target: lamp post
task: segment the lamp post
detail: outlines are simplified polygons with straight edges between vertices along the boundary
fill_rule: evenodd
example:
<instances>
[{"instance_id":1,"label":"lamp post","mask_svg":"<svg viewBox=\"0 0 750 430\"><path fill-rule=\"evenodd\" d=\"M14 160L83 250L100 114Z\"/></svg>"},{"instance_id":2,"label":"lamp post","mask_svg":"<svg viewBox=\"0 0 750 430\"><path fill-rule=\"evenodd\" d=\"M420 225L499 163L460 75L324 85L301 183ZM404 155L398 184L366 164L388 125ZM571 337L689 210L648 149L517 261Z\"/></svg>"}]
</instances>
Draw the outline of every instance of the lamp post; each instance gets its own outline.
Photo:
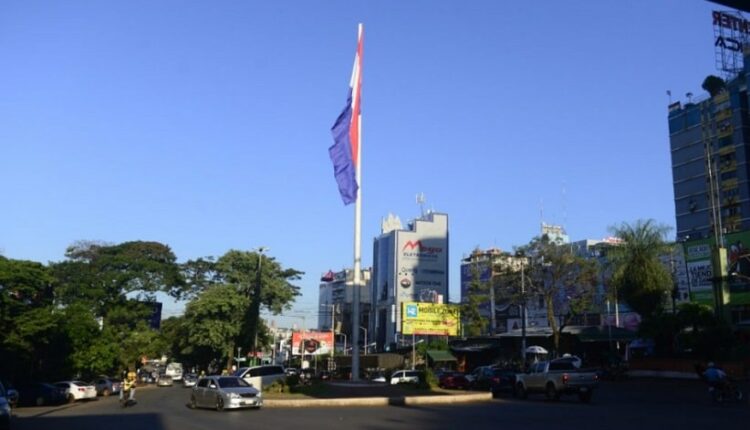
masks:
<instances>
[{"instance_id":1,"label":"lamp post","mask_svg":"<svg viewBox=\"0 0 750 430\"><path fill-rule=\"evenodd\" d=\"M344 345L343 350L345 356L346 354L347 347L346 349L347 343L347 338L346 334L342 332L338 334L344 337Z\"/></svg>"},{"instance_id":2,"label":"lamp post","mask_svg":"<svg viewBox=\"0 0 750 430\"><path fill-rule=\"evenodd\" d=\"M262 283L262 268L263 254L268 251L268 247L261 246L254 250L258 255L258 265L256 279L256 283L254 291L253 314L253 320L254 322L252 330L253 346L253 363L257 365L257 342L258 328L260 320L260 298Z\"/></svg>"}]
</instances>

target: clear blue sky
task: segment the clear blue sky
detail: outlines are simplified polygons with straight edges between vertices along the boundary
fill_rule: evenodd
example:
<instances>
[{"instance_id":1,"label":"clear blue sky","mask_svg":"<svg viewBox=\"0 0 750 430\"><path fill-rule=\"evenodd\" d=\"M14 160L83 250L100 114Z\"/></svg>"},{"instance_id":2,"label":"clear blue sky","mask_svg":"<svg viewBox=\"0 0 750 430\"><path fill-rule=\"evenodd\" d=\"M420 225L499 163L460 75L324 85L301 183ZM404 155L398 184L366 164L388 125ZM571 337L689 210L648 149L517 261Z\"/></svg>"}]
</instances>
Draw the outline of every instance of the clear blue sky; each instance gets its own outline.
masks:
<instances>
[{"instance_id":1,"label":"clear blue sky","mask_svg":"<svg viewBox=\"0 0 750 430\"><path fill-rule=\"evenodd\" d=\"M372 238L379 234L380 219L392 211L405 222L420 214L414 195L425 192L428 208L449 214L451 299L459 300L459 260L477 246L510 250L539 234L540 219L564 225L573 240L605 238L614 224L648 218L674 226L674 211L667 123L668 89L676 101L689 92L702 97L701 82L715 71L711 11L722 7L702 0L624 1L401 1L64 1L11 0L0 3L0 244L4 256L45 262L62 260L65 248L76 240L122 241L151 240L169 244L179 261L264 245L285 266L306 271L296 309L308 312L307 326L314 322L320 273L352 266L353 206L342 206L326 149L332 144L330 128L345 102L355 49L357 22L365 24L363 80L363 266L372 265ZM176 312L180 305L167 303L167 314Z\"/></svg>"}]
</instances>

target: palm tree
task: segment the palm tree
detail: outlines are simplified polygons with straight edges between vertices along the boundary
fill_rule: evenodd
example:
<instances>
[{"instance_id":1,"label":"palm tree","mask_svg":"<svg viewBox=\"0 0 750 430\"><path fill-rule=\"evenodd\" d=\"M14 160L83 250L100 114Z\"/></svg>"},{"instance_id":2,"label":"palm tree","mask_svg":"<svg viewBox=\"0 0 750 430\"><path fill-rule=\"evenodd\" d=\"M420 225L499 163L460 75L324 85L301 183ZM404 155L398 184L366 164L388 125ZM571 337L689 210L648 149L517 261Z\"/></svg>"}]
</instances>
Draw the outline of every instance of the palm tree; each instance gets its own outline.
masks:
<instances>
[{"instance_id":1,"label":"palm tree","mask_svg":"<svg viewBox=\"0 0 750 430\"><path fill-rule=\"evenodd\" d=\"M671 227L664 225L659 225L653 220L639 220L633 225L625 223L610 228L614 235L620 239L622 243L614 247L609 254L614 265L612 284L617 290L619 296L631 307L644 318L651 317L660 313L663 309L664 300L673 288L673 282L670 273L660 260L660 256L670 253L674 244L667 242L665 238Z\"/></svg>"}]
</instances>

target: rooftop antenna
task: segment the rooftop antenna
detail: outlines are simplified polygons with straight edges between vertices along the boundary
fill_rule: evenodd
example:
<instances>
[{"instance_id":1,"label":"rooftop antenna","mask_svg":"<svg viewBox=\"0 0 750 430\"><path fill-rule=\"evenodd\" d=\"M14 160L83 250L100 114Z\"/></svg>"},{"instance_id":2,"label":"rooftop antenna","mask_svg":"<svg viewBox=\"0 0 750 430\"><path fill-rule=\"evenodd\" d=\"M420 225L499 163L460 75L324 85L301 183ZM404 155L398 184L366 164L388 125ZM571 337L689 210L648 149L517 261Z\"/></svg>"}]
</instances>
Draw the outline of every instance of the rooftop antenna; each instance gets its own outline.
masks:
<instances>
[{"instance_id":1,"label":"rooftop antenna","mask_svg":"<svg viewBox=\"0 0 750 430\"><path fill-rule=\"evenodd\" d=\"M544 212L543 204L543 200L544 199L540 198L540 209L539 207L540 215L540 223L543 228L544 223L544 219L543 210Z\"/></svg>"},{"instance_id":2,"label":"rooftop antenna","mask_svg":"<svg viewBox=\"0 0 750 430\"><path fill-rule=\"evenodd\" d=\"M671 90L667 90L666 93L668 97L669 101L669 105L673 104L672 103L672 95Z\"/></svg>"},{"instance_id":3,"label":"rooftop antenna","mask_svg":"<svg viewBox=\"0 0 750 430\"><path fill-rule=\"evenodd\" d=\"M692 103L693 92L692 94L692 92L688 92L687 91L686 96L688 99L688 103Z\"/></svg>"},{"instance_id":4,"label":"rooftop antenna","mask_svg":"<svg viewBox=\"0 0 750 430\"><path fill-rule=\"evenodd\" d=\"M416 195L416 202L420 207L421 217L425 217L424 205L426 200L425 196L423 192L421 192Z\"/></svg>"}]
</instances>

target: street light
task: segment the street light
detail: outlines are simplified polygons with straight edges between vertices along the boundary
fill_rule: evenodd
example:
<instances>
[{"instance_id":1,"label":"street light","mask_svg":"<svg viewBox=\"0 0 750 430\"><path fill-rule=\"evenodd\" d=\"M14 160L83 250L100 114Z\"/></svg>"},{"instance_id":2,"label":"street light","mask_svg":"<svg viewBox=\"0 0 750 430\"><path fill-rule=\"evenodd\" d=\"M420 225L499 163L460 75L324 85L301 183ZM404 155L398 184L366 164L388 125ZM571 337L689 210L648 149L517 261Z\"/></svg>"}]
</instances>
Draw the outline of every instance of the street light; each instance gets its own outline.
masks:
<instances>
[{"instance_id":1,"label":"street light","mask_svg":"<svg viewBox=\"0 0 750 430\"><path fill-rule=\"evenodd\" d=\"M253 329L253 363L257 365L257 344L258 326L260 322L260 298L262 283L262 268L263 254L269 250L269 247L261 246L253 250L258 254L258 266L255 292L254 290L253 316L255 323Z\"/></svg>"}]
</instances>

